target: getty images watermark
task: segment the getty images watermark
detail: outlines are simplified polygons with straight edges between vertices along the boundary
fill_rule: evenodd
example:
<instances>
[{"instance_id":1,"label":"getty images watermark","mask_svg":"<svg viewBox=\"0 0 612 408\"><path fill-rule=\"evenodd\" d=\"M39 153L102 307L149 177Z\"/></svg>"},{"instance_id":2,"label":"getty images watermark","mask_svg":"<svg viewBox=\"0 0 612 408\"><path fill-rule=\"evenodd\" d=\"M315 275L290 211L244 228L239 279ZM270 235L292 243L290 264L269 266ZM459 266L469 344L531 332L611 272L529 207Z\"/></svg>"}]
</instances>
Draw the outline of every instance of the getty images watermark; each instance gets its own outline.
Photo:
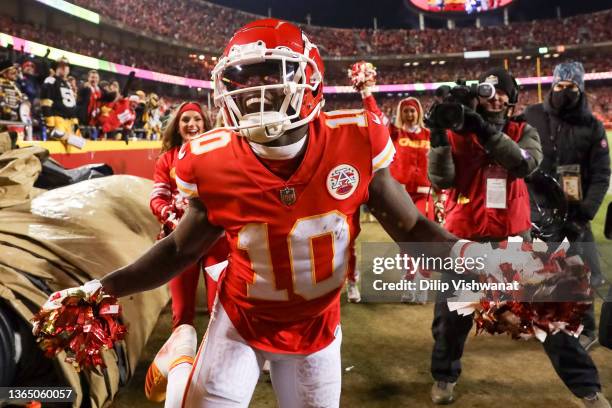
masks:
<instances>
[{"instance_id":1,"label":"getty images watermark","mask_svg":"<svg viewBox=\"0 0 612 408\"><path fill-rule=\"evenodd\" d=\"M444 249L445 244L433 243L404 243L400 245L393 243L368 243L361 243L361 261L360 266L362 299L366 302L442 302L461 293L475 293L482 294L483 298L499 299L500 294L511 293L515 300L522 295L521 301L581 301L585 298L577 298L573 291L556 290L551 292L546 288L527 282L510 279L487 279L493 264L499 263L489 258L489 253L472 253L470 257L449 256L443 257L427 255L434 253L448 253L448 248ZM524 251L520 249L521 243L509 243L510 247L515 246L516 252L508 251L505 261L507 265L524 263ZM571 248L573 252L581 254L598 250L591 244L582 244L578 247ZM578 285L581 278L573 278L570 286ZM552 244L548 252L552 253L558 244ZM545 255L540 253L538 258L547 259Z\"/></svg>"},{"instance_id":2,"label":"getty images watermark","mask_svg":"<svg viewBox=\"0 0 612 408\"><path fill-rule=\"evenodd\" d=\"M482 273L486 268L486 255L475 257L430 257L423 254L417 257L399 253L392 257L375 257L372 261L372 271L376 276L392 270L404 271L404 278L397 282L387 282L382 279L374 279L373 288L379 291L392 290L407 291L405 290L435 291L446 292L452 289L456 291L465 290L478 291L485 290L519 290L519 282L500 283L496 282L479 282L463 279L446 281L442 279L409 279L413 276L420 275L428 276L431 271L444 271L461 275L467 272Z\"/></svg>"}]
</instances>

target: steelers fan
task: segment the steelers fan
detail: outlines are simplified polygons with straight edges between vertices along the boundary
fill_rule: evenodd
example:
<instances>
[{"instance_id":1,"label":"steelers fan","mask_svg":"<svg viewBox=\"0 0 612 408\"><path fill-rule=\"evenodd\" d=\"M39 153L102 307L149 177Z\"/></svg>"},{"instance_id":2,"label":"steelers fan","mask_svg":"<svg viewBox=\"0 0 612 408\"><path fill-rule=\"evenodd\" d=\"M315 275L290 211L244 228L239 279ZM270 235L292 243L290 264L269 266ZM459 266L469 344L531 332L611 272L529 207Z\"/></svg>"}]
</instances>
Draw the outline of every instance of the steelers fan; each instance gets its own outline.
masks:
<instances>
[{"instance_id":1,"label":"steelers fan","mask_svg":"<svg viewBox=\"0 0 612 408\"><path fill-rule=\"evenodd\" d=\"M16 82L18 78L18 71L14 64L9 60L4 60L0 62L0 120L19 121L19 109L21 105L25 100L25 97L19 89Z\"/></svg>"},{"instance_id":2,"label":"steelers fan","mask_svg":"<svg viewBox=\"0 0 612 408\"><path fill-rule=\"evenodd\" d=\"M70 68L67 58L61 57L55 64L54 71L54 75L46 78L43 85L41 93L41 101L42 113L48 134L52 137L60 138L78 133L78 116L76 100L76 96L68 80Z\"/></svg>"},{"instance_id":3,"label":"steelers fan","mask_svg":"<svg viewBox=\"0 0 612 408\"><path fill-rule=\"evenodd\" d=\"M473 100L476 110L463 106L463 124L451 130L442 129L442 122L449 123L443 111L434 107L430 115L432 149L430 156L429 172L432 183L441 188L450 188L446 206L446 229L459 237L482 242L500 242L511 236L521 236L525 239L530 239L531 220L529 195L524 178L537 169L543 157L538 131L520 118L509 117L518 101L519 88L516 80L504 69L495 67L481 76L477 94ZM434 383L431 393L432 401L437 404L448 404L454 401L453 389L461 373L461 359L466 339L473 323L473 318L449 311L447 302L440 302L440 295L435 307L432 328L434 339L431 366ZM543 346L557 373L568 388L581 399L585 407L610 407L603 397L596 368L577 338L562 332L546 337ZM451 89L449 95L457 99L459 92Z\"/></svg>"}]
</instances>

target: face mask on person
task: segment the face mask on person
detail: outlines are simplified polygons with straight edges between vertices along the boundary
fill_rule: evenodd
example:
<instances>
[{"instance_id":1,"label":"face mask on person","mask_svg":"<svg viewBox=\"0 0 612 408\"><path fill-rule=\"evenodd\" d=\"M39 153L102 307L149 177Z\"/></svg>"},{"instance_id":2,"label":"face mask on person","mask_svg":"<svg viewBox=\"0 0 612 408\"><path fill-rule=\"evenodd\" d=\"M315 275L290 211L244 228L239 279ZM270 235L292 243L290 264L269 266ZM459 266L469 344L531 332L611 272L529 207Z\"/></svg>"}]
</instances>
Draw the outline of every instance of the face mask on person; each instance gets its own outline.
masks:
<instances>
[{"instance_id":1,"label":"face mask on person","mask_svg":"<svg viewBox=\"0 0 612 408\"><path fill-rule=\"evenodd\" d=\"M567 88L559 91L553 91L551 98L551 103L553 107L560 110L563 109L563 110L570 109L576 106L580 98L580 93L581 92Z\"/></svg>"}]
</instances>

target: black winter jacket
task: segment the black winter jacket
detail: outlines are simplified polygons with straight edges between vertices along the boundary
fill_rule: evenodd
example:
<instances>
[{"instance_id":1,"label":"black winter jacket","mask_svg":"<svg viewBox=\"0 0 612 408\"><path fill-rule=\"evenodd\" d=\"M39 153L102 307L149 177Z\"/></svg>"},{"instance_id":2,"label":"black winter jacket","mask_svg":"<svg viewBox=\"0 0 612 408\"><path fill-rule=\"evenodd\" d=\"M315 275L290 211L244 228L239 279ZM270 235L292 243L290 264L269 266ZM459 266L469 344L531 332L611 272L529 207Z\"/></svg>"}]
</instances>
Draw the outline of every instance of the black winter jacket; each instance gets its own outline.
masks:
<instances>
[{"instance_id":1,"label":"black winter jacket","mask_svg":"<svg viewBox=\"0 0 612 408\"><path fill-rule=\"evenodd\" d=\"M524 112L524 116L528 123L536 128L540 137L544 157L539 169L553 176L558 178L558 166L580 164L583 198L580 203L570 204L569 211L570 220L585 222L593 219L599 208L608 190L611 172L610 163L609 149L605 130L601 122L594 117L583 94L576 107L568 111L559 112L550 103L551 94L549 92L544 103L529 106Z\"/></svg>"}]
</instances>

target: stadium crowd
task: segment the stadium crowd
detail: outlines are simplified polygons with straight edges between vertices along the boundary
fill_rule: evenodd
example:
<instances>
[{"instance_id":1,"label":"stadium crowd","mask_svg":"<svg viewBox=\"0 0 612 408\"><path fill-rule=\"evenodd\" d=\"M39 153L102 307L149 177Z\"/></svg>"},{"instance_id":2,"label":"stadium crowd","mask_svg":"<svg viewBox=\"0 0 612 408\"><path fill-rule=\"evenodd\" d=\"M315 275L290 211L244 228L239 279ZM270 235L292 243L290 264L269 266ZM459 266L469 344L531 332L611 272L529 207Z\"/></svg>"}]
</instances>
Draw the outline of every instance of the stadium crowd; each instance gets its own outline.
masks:
<instances>
[{"instance_id":1,"label":"stadium crowd","mask_svg":"<svg viewBox=\"0 0 612 408\"><path fill-rule=\"evenodd\" d=\"M612 36L612 10L566 18L560 22L555 20L512 23L508 26L499 26L476 28L462 28L454 30L451 36L447 30L430 29L418 30L396 29L392 30L346 29L312 26L306 27L312 41L320 46L324 55L340 56L448 53L491 48L504 49L546 45L594 43L609 40ZM249 21L261 17L248 13L230 9L199 0L181 0L170 3L162 0L75 0L77 4L96 11L105 16L143 30L202 45L211 49L220 50L235 29Z\"/></svg>"},{"instance_id":2,"label":"stadium crowd","mask_svg":"<svg viewBox=\"0 0 612 408\"><path fill-rule=\"evenodd\" d=\"M507 49L531 44L554 43L596 43L612 37L612 10L562 19L563 29L559 29L559 21L544 21L512 24L508 27L467 28L457 29L450 37L447 30L354 30L308 26L306 30L327 56L400 53L413 54L454 52L479 48ZM84 1L75 2L120 22L178 40L186 40L217 51L237 27L254 18L252 14L219 6L199 0L181 0L171 6L158 0L138 0ZM195 54L179 56L136 49L69 31L59 30L16 20L7 16L0 16L2 31L28 40L121 64L176 75L209 80L214 61L199 59ZM482 72L504 63L500 60L444 60L434 61L413 61L405 66L393 66L380 62L377 79L379 84L418 83L453 81L459 78L474 79ZM95 114L100 111L112 112L115 105L127 109L135 119L128 128L144 129L142 118L145 107L150 108L150 101L157 99L154 118L163 116L167 104L157 96L145 95L142 91L121 97L118 82L110 80L99 83L100 93L114 93L114 97L94 108L78 108L80 125L87 128L98 127L103 138L108 132L99 120L84 116L83 111ZM610 56L560 53L552 53L541 59L541 75L549 77L558 61L570 58L580 60L584 64L587 73L609 71L612 61ZM608 125L612 125L612 89L600 85L587 88L594 113ZM536 76L534 57L527 59L508 59L507 64L516 77ZM326 85L348 85L344 63L327 63ZM353 107L359 107L358 97L329 96L327 109ZM87 76L76 78L72 76L68 79L78 104L89 103L78 96L89 83ZM392 108L402 95L381 96L381 107L389 117L393 116ZM527 105L538 102L535 89L527 89L522 95L517 112ZM40 114L40 95L34 95L31 88L25 95L32 106L36 125L36 116ZM148 125L148 131L138 135L155 139L159 134L159 125ZM39 66L39 86L33 86L34 91L40 92L48 68ZM429 94L419 94L425 105L429 105ZM24 78L23 65L18 65L18 76ZM115 128L125 133L126 125ZM198 30L189 30L184 27L198 27ZM124 104L115 104L120 100L125 100ZM589 24L580 24L588 19Z\"/></svg>"},{"instance_id":3,"label":"stadium crowd","mask_svg":"<svg viewBox=\"0 0 612 408\"><path fill-rule=\"evenodd\" d=\"M19 23L6 16L0 16L0 24L5 32L18 37L120 64L176 75L208 80L214 63L209 60L198 60L195 55L178 57L140 50L107 42L70 32L62 32L27 23ZM379 83L384 84L407 83L422 83L446 81L452 81L460 77L471 79L477 78L478 73L503 63L497 60L463 60L453 63L445 61L442 65L438 60L434 66L429 61L419 62L417 66L404 67L390 66L380 66L378 74ZM611 56L599 55L595 56L576 56L584 65L587 72L597 72L608 71L612 65ZM330 85L347 85L344 64L328 64L325 81ZM510 65L511 71L518 77L536 76L534 59L527 60L511 60ZM550 58L542 58L541 75L550 76L555 65L560 59ZM561 55L562 60L571 58L565 55Z\"/></svg>"},{"instance_id":4,"label":"stadium crowd","mask_svg":"<svg viewBox=\"0 0 612 408\"><path fill-rule=\"evenodd\" d=\"M119 94L120 82L125 82L125 77L119 81L107 76L107 81L99 81L93 86L99 88L97 101L91 102L86 89L93 88L88 74L73 74L66 78L76 98L76 109L79 125L87 137L118 137L137 136L142 138L155 139L159 137L161 129L161 120L173 106L181 101L166 95L161 97L153 93L146 94L142 91L134 91L123 96ZM45 79L53 75L53 70L49 70L47 63L38 59L34 61L21 53L14 66L17 72L15 83L20 90L23 98L30 103L34 127L42 130L41 109L41 94ZM413 67L392 71L387 67L380 70L384 83L416 81L414 74L425 76L416 78L426 81L451 81L463 75L470 79L489 67L485 64L475 64L474 70L462 71L458 65L450 64L443 67L428 67L424 69ZM608 128L612 128L612 88L605 86L586 87L592 111ZM327 95L326 110L358 108L362 105L356 94ZM391 118L395 115L394 108L402 97L408 96L401 94L379 94L381 109ZM520 113L525 106L539 102L536 88L528 88L523 90L516 113ZM346 72L333 71L329 74L334 82L343 85L347 84ZM420 99L425 107L430 106L432 97L430 93L420 93L413 95ZM129 112L130 120L125 123L117 122L115 118L124 111ZM16 110L0 117L5 120L15 120ZM594 62L593 66L607 67L604 62ZM103 123L109 116L113 118L111 122ZM33 76L38 84L30 85ZM39 131L34 137L44 137ZM0 95L0 101L4 106L3 95ZM46 71L52 72L47 76ZM92 102L96 106L89 106Z\"/></svg>"},{"instance_id":5,"label":"stadium crowd","mask_svg":"<svg viewBox=\"0 0 612 408\"><path fill-rule=\"evenodd\" d=\"M25 123L24 137L38 139L55 138L62 139L71 135L78 135L94 139L124 139L143 138L156 140L160 138L164 120L171 109L182 100L170 95L161 96L154 92L138 89L144 83L135 83L131 77L120 76L104 73L104 80L97 70L72 69L67 58L63 57L56 61L50 61L46 58L34 58L10 49L0 56L0 121L17 131L23 127L13 122Z\"/></svg>"},{"instance_id":6,"label":"stadium crowd","mask_svg":"<svg viewBox=\"0 0 612 408\"><path fill-rule=\"evenodd\" d=\"M477 78L480 73L497 66L504 65L504 60L458 60L454 62L446 61L442 64L438 61L434 61L435 65L432 65L432 61L419 61L417 66L387 66L381 65L377 66L377 78L380 84L424 83L454 81L459 78L463 78L469 80ZM602 72L610 71L612 64L612 59L608 56L598 56L564 55L553 59L549 54L549 58L541 58L541 76L552 76L554 66L562 60L580 60L583 64L587 73ZM517 78L537 76L535 59L531 58L527 60L509 60L509 69ZM346 71L342 69L335 69L331 65L326 72L328 85L346 85Z\"/></svg>"},{"instance_id":7,"label":"stadium crowd","mask_svg":"<svg viewBox=\"0 0 612 408\"><path fill-rule=\"evenodd\" d=\"M73 32L59 31L28 23L19 23L7 16L0 16L0 24L3 32L28 40L42 43L46 45L121 64L165 73L197 78L206 78L210 76L208 62L189 58L177 58L162 54L142 50L105 42L104 40L89 38Z\"/></svg>"},{"instance_id":8,"label":"stadium crowd","mask_svg":"<svg viewBox=\"0 0 612 408\"><path fill-rule=\"evenodd\" d=\"M604 123L607 129L612 129L612 89L609 87L595 87L586 89L589 104L595 116ZM385 115L393 121L396 114L396 109L400 100L409 96L415 97L419 99L425 111L433 104L433 94L430 92L423 92L419 93L382 93L376 94L376 99L381 110ZM326 96L325 110L329 111L341 109L359 109L363 107L362 101L354 94L337 94ZM535 104L539 102L537 89L531 88L521 90L519 101L515 109L514 115L522 113L527 106ZM542 93L545 95L549 88L543 87Z\"/></svg>"}]
</instances>

